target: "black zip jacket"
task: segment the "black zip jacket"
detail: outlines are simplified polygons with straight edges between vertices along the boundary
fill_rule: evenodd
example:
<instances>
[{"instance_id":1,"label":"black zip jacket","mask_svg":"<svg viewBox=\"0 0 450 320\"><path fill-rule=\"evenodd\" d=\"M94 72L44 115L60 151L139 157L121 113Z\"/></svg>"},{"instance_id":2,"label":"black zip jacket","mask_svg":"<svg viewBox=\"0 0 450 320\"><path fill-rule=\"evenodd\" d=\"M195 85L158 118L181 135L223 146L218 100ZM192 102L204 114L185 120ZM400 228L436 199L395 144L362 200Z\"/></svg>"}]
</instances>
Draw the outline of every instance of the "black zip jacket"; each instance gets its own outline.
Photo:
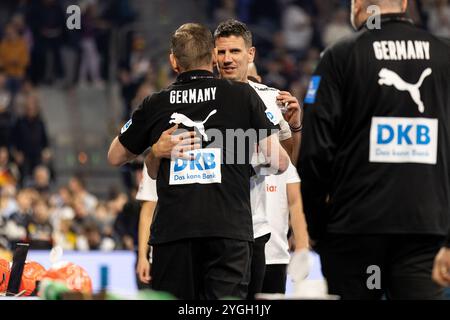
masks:
<instances>
[{"instance_id":1,"label":"black zip jacket","mask_svg":"<svg viewBox=\"0 0 450 320\"><path fill-rule=\"evenodd\" d=\"M325 50L311 80L305 102L304 127L299 165L304 205L310 236L317 240L326 232L345 234L422 234L447 235L449 230L450 202L450 51L448 43L415 26L402 14L381 15L381 28L370 30L365 26L356 33Z\"/></svg>"}]
</instances>

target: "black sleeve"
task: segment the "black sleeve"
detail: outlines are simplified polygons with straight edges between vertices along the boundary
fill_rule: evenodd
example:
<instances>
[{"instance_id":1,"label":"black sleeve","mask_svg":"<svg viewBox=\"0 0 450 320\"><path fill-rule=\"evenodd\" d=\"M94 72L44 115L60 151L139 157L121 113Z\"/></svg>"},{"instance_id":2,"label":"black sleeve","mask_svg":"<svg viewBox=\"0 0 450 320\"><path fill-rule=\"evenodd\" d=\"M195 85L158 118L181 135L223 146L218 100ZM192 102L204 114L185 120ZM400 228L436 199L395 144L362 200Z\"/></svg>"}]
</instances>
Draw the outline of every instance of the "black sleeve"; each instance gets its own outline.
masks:
<instances>
[{"instance_id":1,"label":"black sleeve","mask_svg":"<svg viewBox=\"0 0 450 320\"><path fill-rule=\"evenodd\" d=\"M134 112L131 119L122 127L121 132L118 138L122 145L131 152L136 155L138 155L145 151L151 144L150 136L154 121L151 110L154 99L154 96L145 98Z\"/></svg>"},{"instance_id":2,"label":"black sleeve","mask_svg":"<svg viewBox=\"0 0 450 320\"><path fill-rule=\"evenodd\" d=\"M446 241L445 242L444 246L448 248L450 248L450 230L449 230Z\"/></svg>"},{"instance_id":3,"label":"black sleeve","mask_svg":"<svg viewBox=\"0 0 450 320\"><path fill-rule=\"evenodd\" d=\"M301 179L301 186L305 216L307 221L308 231L312 239L317 240L323 236L326 230L328 215L327 197L329 196L332 173L332 167L335 155L338 124L341 116L342 102L342 96L339 84L338 70L336 66L339 62L333 62L333 53L327 50L322 57L311 79L310 85L304 103L304 124L298 169Z\"/></svg>"},{"instance_id":4,"label":"black sleeve","mask_svg":"<svg viewBox=\"0 0 450 320\"><path fill-rule=\"evenodd\" d=\"M272 115L267 109L264 103L255 91L255 90L248 85L244 88L246 88L246 94L248 98L249 102L250 110L250 117L251 127L259 131L258 133L261 133L261 130L268 130L267 134L258 134L258 140L261 140L263 138L279 131L280 129L279 125L270 121L275 121L275 115Z\"/></svg>"}]
</instances>

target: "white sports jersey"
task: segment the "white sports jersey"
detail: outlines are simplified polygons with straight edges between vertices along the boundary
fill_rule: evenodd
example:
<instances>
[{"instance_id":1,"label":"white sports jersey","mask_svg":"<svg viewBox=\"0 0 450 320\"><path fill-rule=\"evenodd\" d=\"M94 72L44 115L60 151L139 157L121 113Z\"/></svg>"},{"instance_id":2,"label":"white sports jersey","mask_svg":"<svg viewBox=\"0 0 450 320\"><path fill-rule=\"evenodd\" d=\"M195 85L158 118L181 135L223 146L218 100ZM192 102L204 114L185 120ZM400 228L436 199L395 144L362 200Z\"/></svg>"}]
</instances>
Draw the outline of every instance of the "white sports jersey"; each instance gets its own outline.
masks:
<instances>
[{"instance_id":1,"label":"white sports jersey","mask_svg":"<svg viewBox=\"0 0 450 320\"><path fill-rule=\"evenodd\" d=\"M156 180L152 179L148 174L146 166L144 162L143 173L143 177L139 185L139 188L136 197L137 200L146 201L152 201L156 202L158 199L157 193Z\"/></svg>"},{"instance_id":2,"label":"white sports jersey","mask_svg":"<svg viewBox=\"0 0 450 320\"><path fill-rule=\"evenodd\" d=\"M289 226L289 207L287 193L287 184L299 183L300 181L296 168L290 163L287 171L279 175L266 176L264 186L265 188L264 197L267 215L271 229L271 236L265 247L266 264L288 264L290 260L289 247L287 237Z\"/></svg>"},{"instance_id":3,"label":"white sports jersey","mask_svg":"<svg viewBox=\"0 0 450 320\"><path fill-rule=\"evenodd\" d=\"M157 202L158 199L157 192L156 180L152 179L148 174L146 166L144 162L143 172L143 176L141 182L140 182L138 191L136 195L136 199L138 200L145 201L150 201ZM152 252L150 252L149 260L151 264L152 262Z\"/></svg>"},{"instance_id":4,"label":"white sports jersey","mask_svg":"<svg viewBox=\"0 0 450 320\"><path fill-rule=\"evenodd\" d=\"M254 239L265 235L271 232L271 229L267 215L266 205L264 200L265 198L265 180L266 176L258 174L257 168L255 168L257 175L252 177L250 182L251 192L251 206L253 221ZM274 122L280 125L279 139L282 141L288 139L292 136L291 131L287 122L284 118L276 102L276 98L279 94L279 90L267 86L259 83L248 81L249 85L255 90L266 106L268 112L271 112L274 117Z\"/></svg>"},{"instance_id":5,"label":"white sports jersey","mask_svg":"<svg viewBox=\"0 0 450 320\"><path fill-rule=\"evenodd\" d=\"M272 113L280 127L279 137L280 141L283 141L290 138L292 135L289 125L285 119L284 119L280 109L276 102L276 98L279 93L279 89L272 88L262 84L250 81L248 81L249 85L256 91L259 96L263 101L268 111Z\"/></svg>"}]
</instances>

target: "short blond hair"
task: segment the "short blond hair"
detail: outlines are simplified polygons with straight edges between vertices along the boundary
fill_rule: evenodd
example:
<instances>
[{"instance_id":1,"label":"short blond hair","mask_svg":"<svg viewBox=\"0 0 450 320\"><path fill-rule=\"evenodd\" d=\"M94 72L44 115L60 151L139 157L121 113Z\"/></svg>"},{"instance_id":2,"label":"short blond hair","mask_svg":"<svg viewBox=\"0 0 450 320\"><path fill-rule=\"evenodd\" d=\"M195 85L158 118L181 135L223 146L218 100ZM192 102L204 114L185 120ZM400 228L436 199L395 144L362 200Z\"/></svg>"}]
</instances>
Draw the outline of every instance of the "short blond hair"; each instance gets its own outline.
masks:
<instances>
[{"instance_id":1,"label":"short blond hair","mask_svg":"<svg viewBox=\"0 0 450 320\"><path fill-rule=\"evenodd\" d=\"M187 70L206 65L212 63L214 46L214 40L211 31L206 27L197 23L186 23L179 27L174 33L171 40L171 50L180 67Z\"/></svg>"}]
</instances>

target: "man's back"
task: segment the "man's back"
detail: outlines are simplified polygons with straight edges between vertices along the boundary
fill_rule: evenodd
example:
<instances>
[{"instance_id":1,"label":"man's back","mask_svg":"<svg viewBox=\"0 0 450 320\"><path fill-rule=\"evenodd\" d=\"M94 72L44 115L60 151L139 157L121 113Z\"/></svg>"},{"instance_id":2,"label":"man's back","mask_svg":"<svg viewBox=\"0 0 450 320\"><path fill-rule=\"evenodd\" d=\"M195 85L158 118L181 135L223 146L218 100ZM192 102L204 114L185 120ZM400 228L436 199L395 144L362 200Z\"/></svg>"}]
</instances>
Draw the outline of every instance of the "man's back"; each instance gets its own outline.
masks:
<instances>
[{"instance_id":1,"label":"man's back","mask_svg":"<svg viewBox=\"0 0 450 320\"><path fill-rule=\"evenodd\" d=\"M203 149L193 151L194 160L162 160L158 174L157 185L159 199L151 234L153 243L167 242L185 238L212 237L225 237L248 241L253 241L252 223L249 196L250 165L251 148L257 140L257 130L276 129L264 113L265 107L254 91L246 84L215 79L210 72L192 71L180 75L174 85L145 100L138 116L133 116L133 124L138 118L149 128L148 141L142 141L143 145L152 145L157 141L163 131L175 124L181 129L191 131L195 130L203 139ZM130 151L139 152L143 147L132 143ZM254 139L243 140L245 131L252 134ZM128 135L133 136L132 130Z\"/></svg>"},{"instance_id":2,"label":"man's back","mask_svg":"<svg viewBox=\"0 0 450 320\"><path fill-rule=\"evenodd\" d=\"M330 197L329 231L340 233L417 233L446 234L450 201L450 50L446 44L428 33L415 27L401 15L383 15L382 28L371 30L363 29L350 38L340 42L326 51L311 83L305 102L305 132L302 144L302 156L303 160L300 166L303 192L307 194L315 189L317 182L327 186ZM311 167L312 159L318 160L318 167ZM305 212L308 206L308 197L305 196Z\"/></svg>"}]
</instances>

